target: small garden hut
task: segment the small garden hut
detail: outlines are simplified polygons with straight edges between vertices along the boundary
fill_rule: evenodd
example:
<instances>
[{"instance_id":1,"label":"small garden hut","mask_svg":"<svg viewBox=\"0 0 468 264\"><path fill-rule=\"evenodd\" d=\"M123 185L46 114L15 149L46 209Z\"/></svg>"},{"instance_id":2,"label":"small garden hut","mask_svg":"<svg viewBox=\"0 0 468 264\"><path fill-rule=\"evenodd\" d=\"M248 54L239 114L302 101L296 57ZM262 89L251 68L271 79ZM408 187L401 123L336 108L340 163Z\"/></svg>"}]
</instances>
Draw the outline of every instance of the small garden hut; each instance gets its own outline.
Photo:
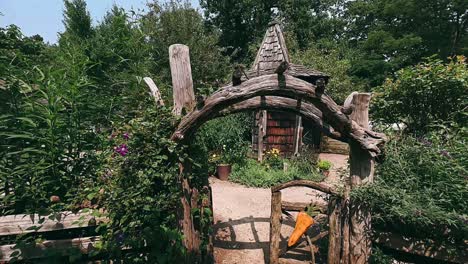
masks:
<instances>
[{"instance_id":1,"label":"small garden hut","mask_svg":"<svg viewBox=\"0 0 468 264\"><path fill-rule=\"evenodd\" d=\"M255 120L252 135L252 147L254 151L258 155L258 159L262 160L264 152L274 148L279 149L283 155L288 156L294 155L298 153L302 144L303 130L302 121L301 117L293 113L273 111L261 110L255 113ZM315 85L320 78L327 84L329 76L319 71L307 68L290 62L289 54L281 28L278 22L275 21L270 23L256 56L255 60L250 70L246 72L246 78L250 79L254 77L275 73L274 72L282 62L287 68L286 73ZM318 146L320 142L320 131L312 128L309 132L313 142Z\"/></svg>"}]
</instances>

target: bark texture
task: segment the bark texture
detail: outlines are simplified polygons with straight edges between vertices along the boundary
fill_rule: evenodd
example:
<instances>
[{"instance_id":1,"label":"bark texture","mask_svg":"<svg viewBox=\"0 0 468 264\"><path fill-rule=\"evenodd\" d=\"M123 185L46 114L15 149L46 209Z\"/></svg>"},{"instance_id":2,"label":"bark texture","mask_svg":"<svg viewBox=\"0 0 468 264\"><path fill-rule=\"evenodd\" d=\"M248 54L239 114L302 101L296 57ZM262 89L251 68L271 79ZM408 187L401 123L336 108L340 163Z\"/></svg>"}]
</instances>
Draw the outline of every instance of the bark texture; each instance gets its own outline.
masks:
<instances>
[{"instance_id":1,"label":"bark texture","mask_svg":"<svg viewBox=\"0 0 468 264\"><path fill-rule=\"evenodd\" d=\"M188 46L180 44L174 44L169 47L169 53L170 65L173 89L174 108L173 109L174 114L178 115L182 114L184 108L186 112L192 111L196 105L196 102L193 87L192 75L190 61L189 50Z\"/></svg>"},{"instance_id":2,"label":"bark texture","mask_svg":"<svg viewBox=\"0 0 468 264\"><path fill-rule=\"evenodd\" d=\"M366 206L362 204L358 204L350 200L350 220L349 239L350 257L349 262L353 264L367 263L371 253L371 217L370 212ZM350 185L351 189L356 188L363 184L373 182L374 176L374 158L368 152L364 151L354 142L350 142ZM367 93L359 93L354 95L353 103L355 107L351 117L356 123L365 129L369 129L369 123L368 112L371 95Z\"/></svg>"},{"instance_id":3,"label":"bark texture","mask_svg":"<svg viewBox=\"0 0 468 264\"><path fill-rule=\"evenodd\" d=\"M275 264L279 263L280 246L281 234L281 220L282 215L281 206L281 192L277 191L272 193L271 205L270 236L270 264Z\"/></svg>"},{"instance_id":4,"label":"bark texture","mask_svg":"<svg viewBox=\"0 0 468 264\"><path fill-rule=\"evenodd\" d=\"M330 97L325 94L316 95L314 85L302 80L286 74L282 75L273 74L261 76L248 80L237 86L227 86L212 95L208 97L203 108L195 110L183 118L177 130L173 135L173 140L180 140L192 133L202 124L213 117L224 109L237 103L259 96L278 96L301 100L312 104L321 111L323 119L346 139L356 142L361 148L366 150L373 156L380 154L379 145L385 141L385 135L371 131L360 126L346 115L341 112L341 107L336 104Z\"/></svg>"}]
</instances>

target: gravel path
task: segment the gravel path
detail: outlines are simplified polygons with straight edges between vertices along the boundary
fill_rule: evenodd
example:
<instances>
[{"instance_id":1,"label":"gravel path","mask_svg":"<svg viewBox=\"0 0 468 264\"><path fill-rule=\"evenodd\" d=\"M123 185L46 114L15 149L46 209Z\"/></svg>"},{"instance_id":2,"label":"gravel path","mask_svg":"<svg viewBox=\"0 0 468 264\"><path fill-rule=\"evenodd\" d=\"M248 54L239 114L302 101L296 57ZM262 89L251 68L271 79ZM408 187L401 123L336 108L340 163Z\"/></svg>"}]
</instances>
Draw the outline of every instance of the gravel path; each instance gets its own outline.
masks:
<instances>
[{"instance_id":1,"label":"gravel path","mask_svg":"<svg viewBox=\"0 0 468 264\"><path fill-rule=\"evenodd\" d=\"M214 233L215 261L219 264L246 264L253 263L257 264L268 263L269 249L269 240L270 202L271 194L270 189L260 188L251 188L225 181L221 181L215 178L210 178L213 195L213 205L215 222ZM284 201L295 202L307 202L313 201L325 203L323 194L309 188L293 187L282 191L282 197ZM332 161L334 165L329 176L326 181L332 184L339 182L338 170L346 165L347 156L334 154L321 154L320 158ZM305 240L296 249L288 251L285 257L291 260L291 263L306 263L310 258L309 249L305 247ZM282 229L282 248L286 248L286 244L295 224L294 218L284 218Z\"/></svg>"}]
</instances>

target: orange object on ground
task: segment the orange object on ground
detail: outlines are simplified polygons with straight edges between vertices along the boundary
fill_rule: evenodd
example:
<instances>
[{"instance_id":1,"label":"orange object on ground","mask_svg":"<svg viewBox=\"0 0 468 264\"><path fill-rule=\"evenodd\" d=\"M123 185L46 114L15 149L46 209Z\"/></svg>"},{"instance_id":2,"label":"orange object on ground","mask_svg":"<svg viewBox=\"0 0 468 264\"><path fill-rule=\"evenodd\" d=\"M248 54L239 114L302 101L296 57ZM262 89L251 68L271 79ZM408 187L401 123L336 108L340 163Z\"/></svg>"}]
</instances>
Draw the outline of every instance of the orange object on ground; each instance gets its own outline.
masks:
<instances>
[{"instance_id":1,"label":"orange object on ground","mask_svg":"<svg viewBox=\"0 0 468 264\"><path fill-rule=\"evenodd\" d=\"M288 247L290 247L296 244L300 238L307 230L310 226L314 224L314 219L306 213L304 212L299 212L297 217L296 222L295 228L289 239L288 243Z\"/></svg>"}]
</instances>

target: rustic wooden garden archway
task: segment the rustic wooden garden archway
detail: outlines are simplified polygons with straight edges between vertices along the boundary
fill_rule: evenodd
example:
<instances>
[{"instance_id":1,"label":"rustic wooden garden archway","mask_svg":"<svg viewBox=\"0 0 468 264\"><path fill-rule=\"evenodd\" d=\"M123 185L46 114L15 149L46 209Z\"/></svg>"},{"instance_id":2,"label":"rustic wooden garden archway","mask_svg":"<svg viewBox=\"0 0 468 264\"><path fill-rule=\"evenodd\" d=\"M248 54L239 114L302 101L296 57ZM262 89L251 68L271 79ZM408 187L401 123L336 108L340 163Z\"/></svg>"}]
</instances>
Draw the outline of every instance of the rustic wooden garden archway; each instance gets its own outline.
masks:
<instances>
[{"instance_id":1,"label":"rustic wooden garden archway","mask_svg":"<svg viewBox=\"0 0 468 264\"><path fill-rule=\"evenodd\" d=\"M370 130L364 125L368 123L367 111L370 95L356 93L352 94L352 104L356 110L354 118L343 113L344 106L338 106L330 97L323 93L316 93L317 87L297 78L282 74L272 74L253 78L237 86L228 85L206 99L203 106L193 110L182 119L177 129L172 136L173 140L187 143L197 128L207 121L218 116L251 109L272 109L292 111L303 116L308 120L314 123L330 136L350 144L351 154L351 181L347 191L341 196L347 201L350 189L366 181L372 181L374 157L380 153L379 147L385 140L385 136ZM370 238L367 230L370 224L368 213L354 206L351 214L343 214L344 208L349 208L347 202L340 201L336 205L336 210L331 210L331 214L339 214L331 219L339 222L332 225L338 229L330 232L332 243L335 248L330 251L337 256L329 263L339 263L340 259L345 259L351 263L366 263L370 252ZM365 109L364 116L358 114L360 108ZM349 243L342 243L347 236ZM187 182L184 186L190 189ZM337 251L336 245L344 245L339 247ZM187 228L184 230L191 230L194 228ZM193 235L186 234L186 238Z\"/></svg>"},{"instance_id":2,"label":"rustic wooden garden archway","mask_svg":"<svg viewBox=\"0 0 468 264\"><path fill-rule=\"evenodd\" d=\"M192 111L184 117L172 137L173 140L182 141L205 122L220 114L228 114L232 112L253 109L267 108L293 111L307 117L328 133L345 142L353 141L363 149L368 151L373 158L380 153L379 145L384 142L384 135L372 131L365 127L360 126L357 122L344 113L345 106L340 107L327 95L323 92L318 92L317 87L312 84L287 74L269 74L250 79L237 86L230 85L222 88L203 101L203 106ZM356 93L351 96L355 97L352 102L363 97ZM324 125L324 121L331 126L333 130ZM259 96L260 99L248 100Z\"/></svg>"},{"instance_id":3,"label":"rustic wooden garden archway","mask_svg":"<svg viewBox=\"0 0 468 264\"><path fill-rule=\"evenodd\" d=\"M342 194L332 203L329 211L334 230L330 230L329 263L366 263L370 254L370 215L365 209L349 201L349 191L361 183L373 181L374 159L380 152L380 145L384 143L386 137L369 129L368 123L368 110L370 94L352 92L343 106L337 105L325 92L326 80L320 76L303 70L301 66L290 64L287 52L279 25L273 23L268 30L253 67L245 76L222 88L207 98L195 98L192 81L188 47L179 44L173 45L169 49L174 94L174 113L180 115L184 110L188 113L182 119L172 136L173 140L185 145L192 139L191 135L204 123L219 116L241 111L262 109L288 111L298 114L321 129L328 136L350 144L350 177ZM183 191L182 203L184 216L181 222L186 248L196 256L201 248L199 235L193 224L191 212L197 205L198 190L191 188L189 181L184 176L184 166L182 163L179 177Z\"/></svg>"}]
</instances>

